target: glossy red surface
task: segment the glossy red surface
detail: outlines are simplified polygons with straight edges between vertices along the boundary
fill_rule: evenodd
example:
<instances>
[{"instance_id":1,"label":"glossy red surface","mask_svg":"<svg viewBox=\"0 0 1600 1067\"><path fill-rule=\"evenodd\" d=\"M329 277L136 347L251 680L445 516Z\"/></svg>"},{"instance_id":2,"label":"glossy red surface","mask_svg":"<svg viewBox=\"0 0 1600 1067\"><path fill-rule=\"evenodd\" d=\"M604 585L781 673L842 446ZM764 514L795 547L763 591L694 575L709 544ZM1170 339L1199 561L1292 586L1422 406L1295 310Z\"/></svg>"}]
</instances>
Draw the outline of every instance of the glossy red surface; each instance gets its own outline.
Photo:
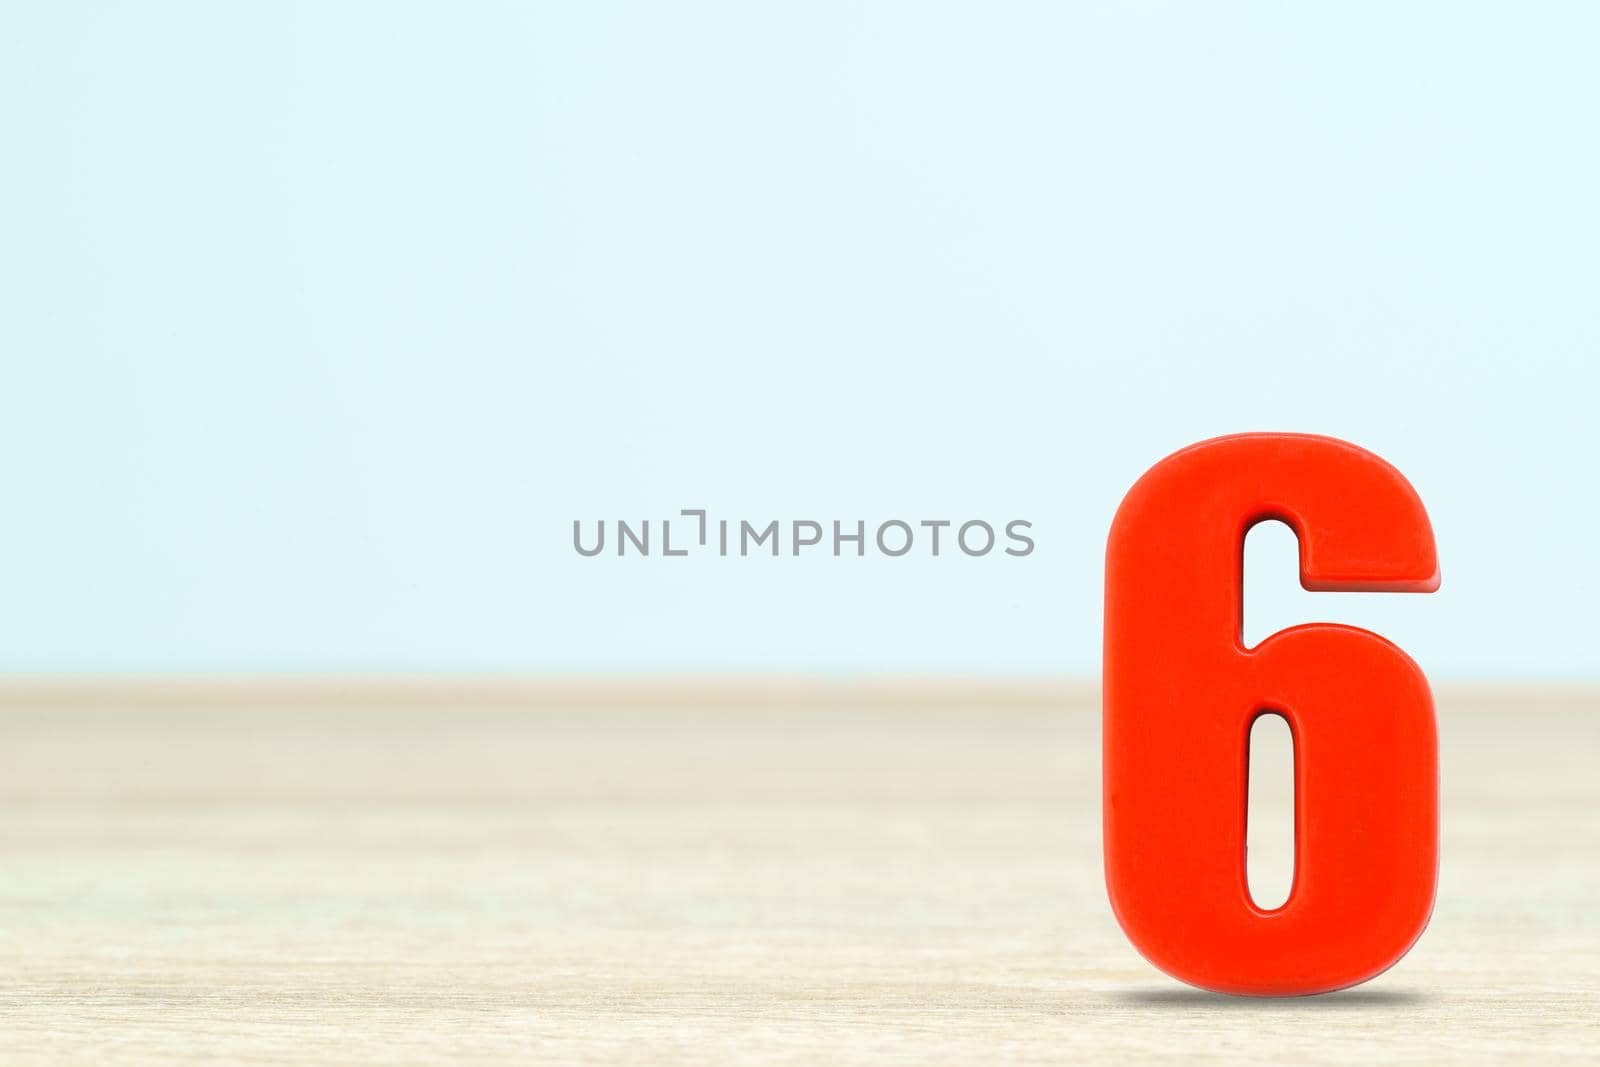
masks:
<instances>
[{"instance_id":1,"label":"glossy red surface","mask_svg":"<svg viewBox=\"0 0 1600 1067\"><path fill-rule=\"evenodd\" d=\"M1105 865L1109 896L1120 924L1138 950L1162 971L1196 986L1234 994L1287 995L1330 991L1369 979L1398 961L1422 933L1431 912L1437 873L1437 750L1432 698L1423 672L1403 651L1376 633L1332 623L1291 627L1248 649L1241 638L1243 546L1246 531L1259 520L1282 519L1300 536L1302 585L1311 590L1433 591L1440 579L1431 525L1416 491L1394 467L1358 446L1327 437L1264 432L1217 438L1181 450L1152 467L1130 490L1114 518L1107 550L1103 724ZM1295 752L1295 879L1289 899L1274 911L1259 910L1248 895L1245 859L1247 743L1252 721L1265 712L1280 712L1291 725Z\"/></svg>"}]
</instances>

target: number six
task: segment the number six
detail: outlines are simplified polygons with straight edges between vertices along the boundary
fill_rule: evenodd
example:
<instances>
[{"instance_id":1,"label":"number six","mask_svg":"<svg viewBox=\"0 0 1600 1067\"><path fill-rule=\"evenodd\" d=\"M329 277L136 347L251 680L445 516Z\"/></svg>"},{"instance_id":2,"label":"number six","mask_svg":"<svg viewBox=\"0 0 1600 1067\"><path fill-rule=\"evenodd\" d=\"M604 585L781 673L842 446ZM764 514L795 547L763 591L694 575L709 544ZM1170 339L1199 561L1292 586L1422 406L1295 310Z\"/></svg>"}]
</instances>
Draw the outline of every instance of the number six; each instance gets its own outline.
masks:
<instances>
[{"instance_id":1,"label":"number six","mask_svg":"<svg viewBox=\"0 0 1600 1067\"><path fill-rule=\"evenodd\" d=\"M1109 896L1118 920L1137 950L1166 973L1200 987L1233 994L1284 995L1330 991L1367 980L1397 962L1420 936L1431 913L1437 874L1437 750L1432 698L1422 670L1392 642L1365 630L1334 624L1295 625L1246 650L1241 637L1244 535L1253 524L1270 518L1285 521L1299 535L1301 583L1309 590L1432 592L1440 582L1432 529L1419 497L1398 470L1362 448L1327 437L1262 432L1217 438L1181 450L1152 467L1128 492L1110 528L1106 567L1103 728L1105 865ZM1245 870L1247 743L1252 720L1268 710L1286 717L1295 752L1295 877L1289 899L1278 909L1263 912L1249 897Z\"/></svg>"}]
</instances>

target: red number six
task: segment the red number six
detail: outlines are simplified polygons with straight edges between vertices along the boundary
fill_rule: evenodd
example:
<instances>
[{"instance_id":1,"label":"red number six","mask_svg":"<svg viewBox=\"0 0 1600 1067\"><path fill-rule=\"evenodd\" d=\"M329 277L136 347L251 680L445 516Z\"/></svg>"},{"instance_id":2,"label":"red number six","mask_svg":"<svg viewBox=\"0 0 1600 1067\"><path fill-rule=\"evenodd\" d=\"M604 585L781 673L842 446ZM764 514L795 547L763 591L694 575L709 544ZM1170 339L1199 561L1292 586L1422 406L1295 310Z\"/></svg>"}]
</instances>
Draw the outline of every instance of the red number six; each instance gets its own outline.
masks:
<instances>
[{"instance_id":1,"label":"red number six","mask_svg":"<svg viewBox=\"0 0 1600 1067\"><path fill-rule=\"evenodd\" d=\"M1301 582L1308 590L1434 591L1440 580L1431 525L1416 491L1396 469L1364 449L1327 437L1268 433L1230 436L1195 444L1159 462L1129 490L1111 526L1106 565L1103 732L1105 865L1110 902L1134 947L1164 972L1199 987L1235 994L1282 995L1330 991L1369 979L1395 963L1419 937L1431 913L1437 874L1437 750L1432 698L1422 670L1397 646L1370 631L1334 624L1295 625L1246 650L1241 635L1244 533L1259 520L1282 519L1299 534ZM1280 908L1263 912L1249 898L1244 857L1249 730L1255 717L1271 710L1290 724L1295 752L1295 876L1290 896Z\"/></svg>"}]
</instances>

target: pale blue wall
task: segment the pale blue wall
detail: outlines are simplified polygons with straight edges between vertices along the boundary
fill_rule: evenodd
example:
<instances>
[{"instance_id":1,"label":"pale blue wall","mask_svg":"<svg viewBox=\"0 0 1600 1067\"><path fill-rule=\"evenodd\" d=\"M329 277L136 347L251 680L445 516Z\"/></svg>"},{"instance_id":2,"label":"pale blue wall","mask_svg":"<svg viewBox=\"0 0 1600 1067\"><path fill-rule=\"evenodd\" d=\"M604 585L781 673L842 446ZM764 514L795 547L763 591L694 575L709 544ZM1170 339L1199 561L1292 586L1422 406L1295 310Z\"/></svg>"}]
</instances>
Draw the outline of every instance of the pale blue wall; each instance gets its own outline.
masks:
<instances>
[{"instance_id":1,"label":"pale blue wall","mask_svg":"<svg viewBox=\"0 0 1600 1067\"><path fill-rule=\"evenodd\" d=\"M11 670L377 668L1094 671L1098 660L1101 541L1119 495L1147 464L1188 441L1240 428L1291 428L1339 434L1378 450L1407 472L1434 513L1446 584L1435 598L1340 598L1262 591L1284 623L1314 613L1383 627L1438 675L1597 677L1595 553L1600 269L1597 8L1572 4L458 4L8 4L0 16L0 488L0 667ZM1040 546L1030 559L584 560L569 548L572 517L655 517L698 505L732 518L1030 517Z\"/></svg>"}]
</instances>

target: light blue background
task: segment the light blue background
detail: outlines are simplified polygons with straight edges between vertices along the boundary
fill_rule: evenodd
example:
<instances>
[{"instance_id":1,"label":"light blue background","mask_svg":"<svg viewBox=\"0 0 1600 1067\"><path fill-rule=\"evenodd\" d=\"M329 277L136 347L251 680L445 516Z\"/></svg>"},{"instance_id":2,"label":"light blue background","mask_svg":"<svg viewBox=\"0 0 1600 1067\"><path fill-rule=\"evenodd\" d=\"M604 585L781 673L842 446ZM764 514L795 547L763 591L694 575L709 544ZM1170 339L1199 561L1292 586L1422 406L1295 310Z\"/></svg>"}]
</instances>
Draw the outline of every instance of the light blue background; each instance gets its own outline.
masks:
<instances>
[{"instance_id":1,"label":"light blue background","mask_svg":"<svg viewBox=\"0 0 1600 1067\"><path fill-rule=\"evenodd\" d=\"M5 3L0 13L0 486L0 667L10 670L779 670L1093 673L1098 665L1102 537L1120 494L1150 462L1191 440L1252 427L1330 432L1373 448L1407 472L1434 514L1446 582L1436 597L1312 596L1292 589L1292 544L1252 587L1252 627L1324 616L1381 627L1438 676L1595 678L1600 235L1596 8L1589 4L440 3ZM571 518L660 518L689 506L732 518L1031 518L1040 548L1029 559L579 559L570 548Z\"/></svg>"}]
</instances>

